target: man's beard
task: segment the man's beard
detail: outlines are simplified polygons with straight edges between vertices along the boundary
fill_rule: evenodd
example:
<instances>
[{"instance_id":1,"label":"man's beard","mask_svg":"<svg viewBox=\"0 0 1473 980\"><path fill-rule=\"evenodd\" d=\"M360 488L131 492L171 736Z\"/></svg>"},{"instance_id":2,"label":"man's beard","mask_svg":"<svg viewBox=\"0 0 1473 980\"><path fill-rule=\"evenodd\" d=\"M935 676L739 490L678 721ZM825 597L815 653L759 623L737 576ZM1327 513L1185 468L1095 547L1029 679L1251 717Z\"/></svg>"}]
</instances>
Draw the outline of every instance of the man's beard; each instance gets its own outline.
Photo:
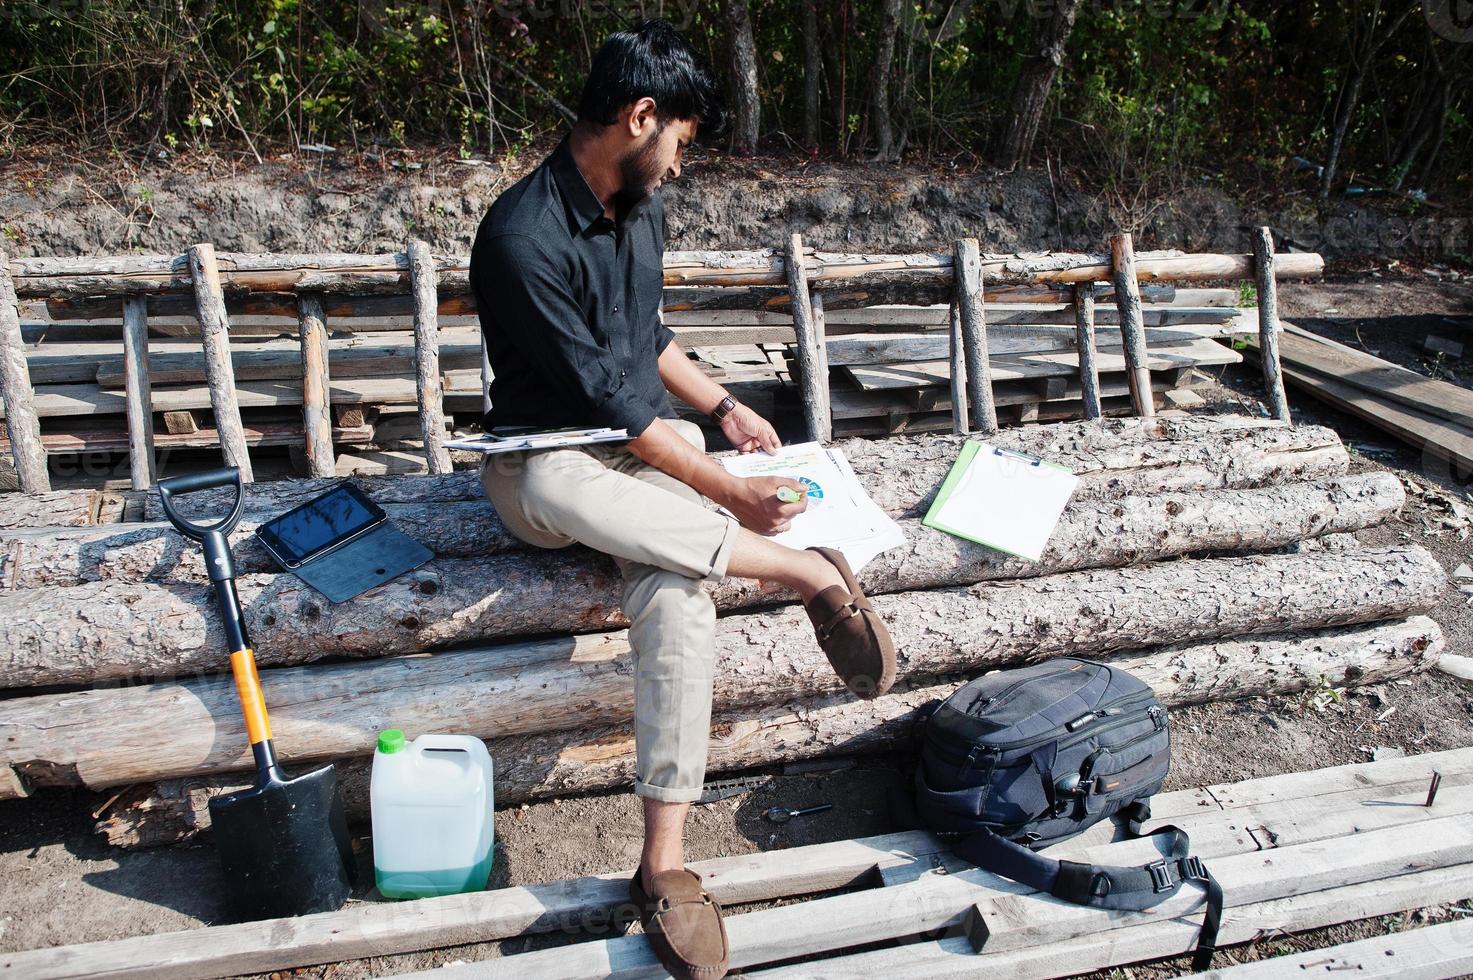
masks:
<instances>
[{"instance_id":1,"label":"man's beard","mask_svg":"<svg viewBox=\"0 0 1473 980\"><path fill-rule=\"evenodd\" d=\"M663 169L658 162L659 136L664 127L661 123L646 141L624 155L619 162L621 181L620 195L632 203L637 202L651 195L662 176Z\"/></svg>"}]
</instances>

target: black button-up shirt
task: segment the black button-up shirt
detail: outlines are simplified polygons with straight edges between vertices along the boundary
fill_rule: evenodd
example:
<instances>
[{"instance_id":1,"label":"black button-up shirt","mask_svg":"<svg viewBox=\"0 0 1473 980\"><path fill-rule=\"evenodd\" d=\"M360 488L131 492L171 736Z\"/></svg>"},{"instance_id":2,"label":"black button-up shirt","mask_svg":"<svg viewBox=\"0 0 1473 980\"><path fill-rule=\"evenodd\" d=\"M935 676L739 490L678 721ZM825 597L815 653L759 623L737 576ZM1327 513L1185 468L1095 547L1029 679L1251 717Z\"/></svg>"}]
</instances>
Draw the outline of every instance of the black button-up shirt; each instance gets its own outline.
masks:
<instances>
[{"instance_id":1,"label":"black button-up shirt","mask_svg":"<svg viewBox=\"0 0 1473 980\"><path fill-rule=\"evenodd\" d=\"M658 357L675 335L658 320L663 286L664 213L658 193L633 205L618 200L615 220L606 219L602 205L578 169L565 139L541 165L498 197L481 222L471 254L470 277L493 376L485 426L529 425L538 427L603 426L626 428L633 439L657 417L676 417L658 371Z\"/></svg>"}]
</instances>

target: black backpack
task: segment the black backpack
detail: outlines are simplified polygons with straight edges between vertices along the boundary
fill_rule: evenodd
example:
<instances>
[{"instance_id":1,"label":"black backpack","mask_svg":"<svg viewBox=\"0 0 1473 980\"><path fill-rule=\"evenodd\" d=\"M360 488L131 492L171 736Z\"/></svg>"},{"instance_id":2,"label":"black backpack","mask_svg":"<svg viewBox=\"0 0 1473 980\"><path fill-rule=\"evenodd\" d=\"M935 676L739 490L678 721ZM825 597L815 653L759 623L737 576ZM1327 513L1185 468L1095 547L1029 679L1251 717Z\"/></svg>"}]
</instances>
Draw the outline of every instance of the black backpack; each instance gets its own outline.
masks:
<instances>
[{"instance_id":1,"label":"black backpack","mask_svg":"<svg viewBox=\"0 0 1473 980\"><path fill-rule=\"evenodd\" d=\"M915 810L922 824L950 839L953 852L974 865L1074 903L1112 909L1146 909L1167 899L1187 880L1203 881L1209 900L1193 968L1205 970L1214 948L1221 911L1222 892L1199 859L1190 855L1188 834L1172 826L1156 831L1169 836L1168 856L1142 867L1109 867L1047 858L1034 851L1073 836L1103 819L1117 816L1134 835L1150 815L1149 798L1160 790L1170 765L1170 736L1167 712L1148 685L1123 670L1088 661L1062 658L1019 669L997 672L969 681L937 706L924 721L921 758L916 770Z\"/></svg>"}]
</instances>

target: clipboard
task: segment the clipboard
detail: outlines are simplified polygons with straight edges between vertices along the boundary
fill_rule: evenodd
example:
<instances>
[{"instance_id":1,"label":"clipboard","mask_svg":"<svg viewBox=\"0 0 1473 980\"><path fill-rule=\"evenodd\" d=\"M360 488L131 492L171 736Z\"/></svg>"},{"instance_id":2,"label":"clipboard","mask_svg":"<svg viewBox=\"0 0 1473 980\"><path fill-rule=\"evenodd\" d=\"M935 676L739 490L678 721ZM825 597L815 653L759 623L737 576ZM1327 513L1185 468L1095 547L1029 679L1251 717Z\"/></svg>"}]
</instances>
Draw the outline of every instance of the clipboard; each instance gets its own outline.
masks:
<instances>
[{"instance_id":1,"label":"clipboard","mask_svg":"<svg viewBox=\"0 0 1473 980\"><path fill-rule=\"evenodd\" d=\"M978 441L967 441L922 522L927 526L1030 561L1038 562L1079 479L1065 467L1019 451L992 446Z\"/></svg>"}]
</instances>

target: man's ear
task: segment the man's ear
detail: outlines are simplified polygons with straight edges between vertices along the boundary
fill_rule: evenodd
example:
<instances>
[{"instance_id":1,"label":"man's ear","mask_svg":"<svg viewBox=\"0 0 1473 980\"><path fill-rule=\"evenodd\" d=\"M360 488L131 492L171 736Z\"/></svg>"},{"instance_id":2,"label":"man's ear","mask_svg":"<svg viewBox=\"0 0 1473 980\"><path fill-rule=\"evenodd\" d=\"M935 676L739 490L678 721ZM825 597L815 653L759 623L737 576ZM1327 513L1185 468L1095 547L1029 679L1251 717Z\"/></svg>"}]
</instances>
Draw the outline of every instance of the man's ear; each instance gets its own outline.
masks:
<instances>
[{"instance_id":1,"label":"man's ear","mask_svg":"<svg viewBox=\"0 0 1473 980\"><path fill-rule=\"evenodd\" d=\"M653 98L647 96L639 99L631 104L626 120L629 135L634 138L641 138L649 131L657 127L658 123L656 110L657 106Z\"/></svg>"}]
</instances>

